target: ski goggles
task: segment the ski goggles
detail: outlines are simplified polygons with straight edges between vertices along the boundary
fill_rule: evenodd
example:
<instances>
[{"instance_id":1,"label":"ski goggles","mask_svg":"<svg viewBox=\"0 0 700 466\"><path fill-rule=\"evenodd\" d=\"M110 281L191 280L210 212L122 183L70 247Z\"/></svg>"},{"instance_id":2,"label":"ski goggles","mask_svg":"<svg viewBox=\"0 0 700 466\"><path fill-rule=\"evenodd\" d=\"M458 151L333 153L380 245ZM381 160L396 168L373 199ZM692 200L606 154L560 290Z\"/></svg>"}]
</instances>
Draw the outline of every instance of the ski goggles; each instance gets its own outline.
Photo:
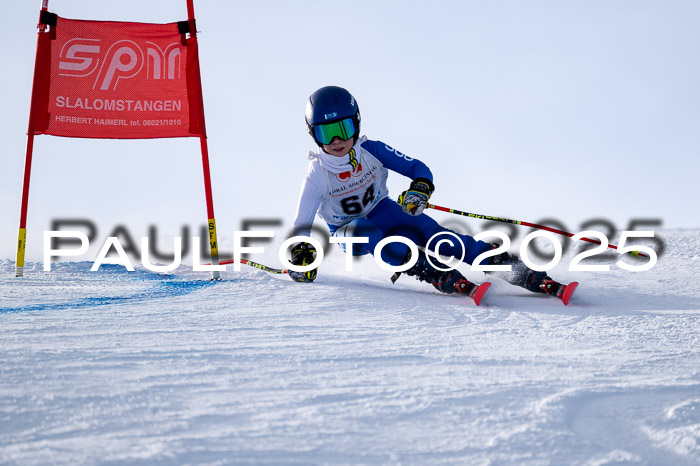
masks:
<instances>
[{"instance_id":1,"label":"ski goggles","mask_svg":"<svg viewBox=\"0 0 700 466\"><path fill-rule=\"evenodd\" d=\"M335 137L339 137L342 141L347 141L355 135L356 128L352 116L338 121L326 124L319 124L313 127L315 137L318 142L325 145L330 144Z\"/></svg>"}]
</instances>

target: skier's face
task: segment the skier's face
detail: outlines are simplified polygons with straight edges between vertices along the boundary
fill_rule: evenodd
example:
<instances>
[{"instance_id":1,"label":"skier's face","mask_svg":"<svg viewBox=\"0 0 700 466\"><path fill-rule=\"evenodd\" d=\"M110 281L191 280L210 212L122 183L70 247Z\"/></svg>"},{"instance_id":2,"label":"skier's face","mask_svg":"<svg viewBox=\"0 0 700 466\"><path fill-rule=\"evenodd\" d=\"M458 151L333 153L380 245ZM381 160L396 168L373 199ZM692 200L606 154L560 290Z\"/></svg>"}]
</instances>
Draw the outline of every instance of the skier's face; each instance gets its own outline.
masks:
<instances>
[{"instance_id":1,"label":"skier's face","mask_svg":"<svg viewBox=\"0 0 700 466\"><path fill-rule=\"evenodd\" d=\"M329 154L337 157L341 157L347 154L354 145L354 138L351 138L346 141L344 141L338 137L334 137L330 144L323 145L324 151Z\"/></svg>"}]
</instances>

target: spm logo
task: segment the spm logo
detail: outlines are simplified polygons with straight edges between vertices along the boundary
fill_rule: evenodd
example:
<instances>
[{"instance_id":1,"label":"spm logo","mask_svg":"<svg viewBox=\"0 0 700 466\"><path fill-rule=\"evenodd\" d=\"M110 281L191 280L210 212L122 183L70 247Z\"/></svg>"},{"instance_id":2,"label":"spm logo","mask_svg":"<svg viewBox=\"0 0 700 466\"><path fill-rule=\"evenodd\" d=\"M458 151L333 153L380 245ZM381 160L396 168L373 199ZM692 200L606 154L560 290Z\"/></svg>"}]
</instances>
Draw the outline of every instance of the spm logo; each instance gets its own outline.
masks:
<instances>
[{"instance_id":1,"label":"spm logo","mask_svg":"<svg viewBox=\"0 0 700 466\"><path fill-rule=\"evenodd\" d=\"M109 45L98 39L75 38L67 41L62 47L59 59L58 72L59 76L70 76L80 78L90 77L96 73L93 89L105 90L116 90L120 80L132 78L138 75L145 69L146 79L166 79L170 80L181 79L181 53L178 41L167 45L164 49L152 42L145 42L142 46L131 40L120 40Z\"/></svg>"}]
</instances>

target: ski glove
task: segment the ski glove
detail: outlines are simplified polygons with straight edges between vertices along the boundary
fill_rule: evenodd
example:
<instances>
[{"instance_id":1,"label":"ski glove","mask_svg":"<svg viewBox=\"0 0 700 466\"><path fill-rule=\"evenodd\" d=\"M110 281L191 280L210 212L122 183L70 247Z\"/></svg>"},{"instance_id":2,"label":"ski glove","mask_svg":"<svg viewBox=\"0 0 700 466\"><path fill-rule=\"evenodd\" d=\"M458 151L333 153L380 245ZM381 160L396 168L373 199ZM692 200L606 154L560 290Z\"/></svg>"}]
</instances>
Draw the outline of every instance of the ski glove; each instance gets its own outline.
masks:
<instances>
[{"instance_id":1,"label":"ski glove","mask_svg":"<svg viewBox=\"0 0 700 466\"><path fill-rule=\"evenodd\" d=\"M425 178L415 178L412 182L408 190L404 191L399 197L397 202L405 213L416 216L421 214L427 205L429 199L435 188L432 182Z\"/></svg>"},{"instance_id":2,"label":"ski glove","mask_svg":"<svg viewBox=\"0 0 700 466\"><path fill-rule=\"evenodd\" d=\"M291 256L291 264L299 266L305 266L310 264L314 261L316 254L316 249L309 243L303 242L299 242L292 247ZM289 269L288 274L292 279L298 282L313 282L317 275L317 268L316 268L306 272L299 272Z\"/></svg>"}]
</instances>

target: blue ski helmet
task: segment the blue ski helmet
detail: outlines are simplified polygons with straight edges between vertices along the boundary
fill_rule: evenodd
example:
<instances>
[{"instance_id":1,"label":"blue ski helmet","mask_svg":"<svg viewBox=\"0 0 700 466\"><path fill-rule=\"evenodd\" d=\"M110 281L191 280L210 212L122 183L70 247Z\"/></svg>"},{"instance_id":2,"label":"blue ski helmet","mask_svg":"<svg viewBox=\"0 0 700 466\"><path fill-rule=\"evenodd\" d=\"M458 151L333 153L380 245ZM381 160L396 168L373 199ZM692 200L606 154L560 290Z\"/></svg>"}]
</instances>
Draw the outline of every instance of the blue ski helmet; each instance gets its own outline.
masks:
<instances>
[{"instance_id":1,"label":"blue ski helmet","mask_svg":"<svg viewBox=\"0 0 700 466\"><path fill-rule=\"evenodd\" d=\"M358 105L355 99L346 89L335 86L327 86L317 90L310 96L306 106L306 121L308 132L318 145L329 144L333 138L337 136L344 140L352 138L356 143L360 130L360 114Z\"/></svg>"}]
</instances>

